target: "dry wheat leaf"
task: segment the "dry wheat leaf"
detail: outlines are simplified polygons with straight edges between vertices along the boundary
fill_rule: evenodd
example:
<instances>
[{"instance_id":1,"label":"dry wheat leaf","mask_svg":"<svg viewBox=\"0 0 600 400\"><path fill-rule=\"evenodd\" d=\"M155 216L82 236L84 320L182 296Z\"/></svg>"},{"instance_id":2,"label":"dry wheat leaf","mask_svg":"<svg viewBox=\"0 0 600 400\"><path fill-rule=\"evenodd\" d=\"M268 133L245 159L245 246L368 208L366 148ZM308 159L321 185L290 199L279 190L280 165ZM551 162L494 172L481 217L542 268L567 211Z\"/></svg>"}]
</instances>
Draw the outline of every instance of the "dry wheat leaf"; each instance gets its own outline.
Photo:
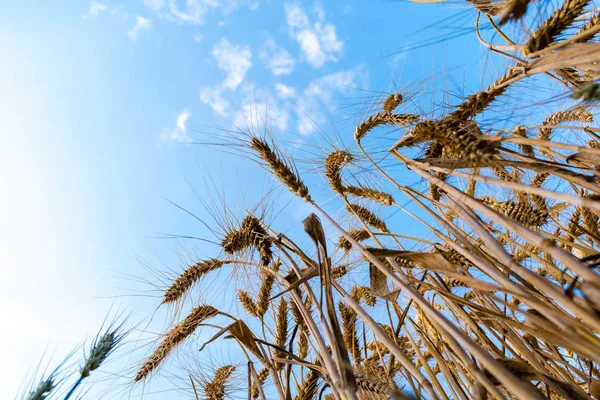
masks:
<instances>
[{"instance_id":1,"label":"dry wheat leaf","mask_svg":"<svg viewBox=\"0 0 600 400\"><path fill-rule=\"evenodd\" d=\"M525 68L525 73L529 75L544 72L571 67L576 67L582 69L588 69L592 71L597 71L600 60L600 43L571 43L556 50L545 54L539 58L527 64Z\"/></svg>"},{"instance_id":2,"label":"dry wheat leaf","mask_svg":"<svg viewBox=\"0 0 600 400\"><path fill-rule=\"evenodd\" d=\"M456 272L456 267L443 258L440 254L436 253L406 252L403 254L396 257L410 261L427 270L444 273L452 272Z\"/></svg>"},{"instance_id":3,"label":"dry wheat leaf","mask_svg":"<svg viewBox=\"0 0 600 400\"><path fill-rule=\"evenodd\" d=\"M381 270L371 263L369 263L370 283L370 289L372 294L376 296L381 297L387 300L394 300L399 293L398 291L390 292L387 281L387 277Z\"/></svg>"},{"instance_id":4,"label":"dry wheat leaf","mask_svg":"<svg viewBox=\"0 0 600 400\"><path fill-rule=\"evenodd\" d=\"M250 351L259 358L263 358L262 354L255 341L254 335L248 326L242 320L238 320L230 326L228 330L229 333L246 347Z\"/></svg>"},{"instance_id":5,"label":"dry wheat leaf","mask_svg":"<svg viewBox=\"0 0 600 400\"><path fill-rule=\"evenodd\" d=\"M578 152L571 155L566 158L566 162L571 163L576 162L588 165L600 165L600 155L591 152L581 151L583 152Z\"/></svg>"}]
</instances>

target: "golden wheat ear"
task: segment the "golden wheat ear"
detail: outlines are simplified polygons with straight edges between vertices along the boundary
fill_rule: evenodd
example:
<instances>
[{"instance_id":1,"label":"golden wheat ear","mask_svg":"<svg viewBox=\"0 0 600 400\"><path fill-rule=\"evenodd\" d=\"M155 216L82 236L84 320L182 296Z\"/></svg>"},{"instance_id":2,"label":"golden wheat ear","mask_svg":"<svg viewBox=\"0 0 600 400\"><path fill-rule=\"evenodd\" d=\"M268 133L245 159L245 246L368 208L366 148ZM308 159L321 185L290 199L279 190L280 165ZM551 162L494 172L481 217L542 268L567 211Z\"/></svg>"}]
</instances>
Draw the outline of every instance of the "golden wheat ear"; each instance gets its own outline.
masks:
<instances>
[{"instance_id":1,"label":"golden wheat ear","mask_svg":"<svg viewBox=\"0 0 600 400\"><path fill-rule=\"evenodd\" d=\"M384 232L388 231L387 227L384 221L378 217L372 212L366 208L357 204L348 203L346 207L348 212L352 213L362 220L365 223L371 226Z\"/></svg>"},{"instance_id":2,"label":"golden wheat ear","mask_svg":"<svg viewBox=\"0 0 600 400\"><path fill-rule=\"evenodd\" d=\"M165 293L163 297L163 303L171 303L180 300L189 289L203 276L214 270L221 268L225 264L229 261L222 261L215 259L210 259L197 262L185 270L171 285Z\"/></svg>"},{"instance_id":3,"label":"golden wheat ear","mask_svg":"<svg viewBox=\"0 0 600 400\"><path fill-rule=\"evenodd\" d=\"M214 377L211 381L203 384L203 390L208 400L224 400L225 398L227 381L235 370L235 366L229 365L227 366L221 367L216 370Z\"/></svg>"},{"instance_id":4,"label":"golden wheat ear","mask_svg":"<svg viewBox=\"0 0 600 400\"><path fill-rule=\"evenodd\" d=\"M328 179L333 190L341 194L343 189L343 185L342 181L341 172L342 168L349 163L351 163L355 158L352 154L346 151L342 150L336 150L331 153L326 159L325 164L325 174Z\"/></svg>"},{"instance_id":5,"label":"golden wheat ear","mask_svg":"<svg viewBox=\"0 0 600 400\"><path fill-rule=\"evenodd\" d=\"M267 379L269 375L269 369L267 368L263 368L258 374L258 380L255 380L252 385L251 391L251 395L252 399L258 399L260 391L262 388L263 383L264 384ZM259 385L261 388L259 390Z\"/></svg>"},{"instance_id":6,"label":"golden wheat ear","mask_svg":"<svg viewBox=\"0 0 600 400\"><path fill-rule=\"evenodd\" d=\"M220 312L215 308L208 305L202 305L193 309L191 313L178 325L173 329L167 333L161 343L139 369L134 379L135 382L143 380L162 363L172 350L176 347L195 331L198 326L205 320L215 316Z\"/></svg>"},{"instance_id":7,"label":"golden wheat ear","mask_svg":"<svg viewBox=\"0 0 600 400\"><path fill-rule=\"evenodd\" d=\"M355 241L360 242L368 240L371 236L369 231L362 229L364 230L349 230L348 233ZM352 249L352 245L344 236L340 236L338 240L338 247L342 249L346 252L350 251Z\"/></svg>"},{"instance_id":8,"label":"golden wheat ear","mask_svg":"<svg viewBox=\"0 0 600 400\"><path fill-rule=\"evenodd\" d=\"M312 201L308 188L300 178L296 170L289 161L284 160L280 152L275 149L275 151L265 140L252 136L250 148L256 152L261 160L266 163L270 170L278 179L282 183L294 194L308 202Z\"/></svg>"},{"instance_id":9,"label":"golden wheat ear","mask_svg":"<svg viewBox=\"0 0 600 400\"><path fill-rule=\"evenodd\" d=\"M281 298L277 310L276 321L276 325L275 344L280 348L285 348L287 342L288 332L288 305L287 301L283 298ZM285 354L276 347L273 354L275 358L285 358ZM282 370L285 364L276 361L275 368L278 370Z\"/></svg>"},{"instance_id":10,"label":"golden wheat ear","mask_svg":"<svg viewBox=\"0 0 600 400\"><path fill-rule=\"evenodd\" d=\"M583 12L585 7L590 4L591 0L565 0L560 8L555 11L532 35L525 45L524 53L527 55L544 49L554 42L558 36L574 22Z\"/></svg>"}]
</instances>

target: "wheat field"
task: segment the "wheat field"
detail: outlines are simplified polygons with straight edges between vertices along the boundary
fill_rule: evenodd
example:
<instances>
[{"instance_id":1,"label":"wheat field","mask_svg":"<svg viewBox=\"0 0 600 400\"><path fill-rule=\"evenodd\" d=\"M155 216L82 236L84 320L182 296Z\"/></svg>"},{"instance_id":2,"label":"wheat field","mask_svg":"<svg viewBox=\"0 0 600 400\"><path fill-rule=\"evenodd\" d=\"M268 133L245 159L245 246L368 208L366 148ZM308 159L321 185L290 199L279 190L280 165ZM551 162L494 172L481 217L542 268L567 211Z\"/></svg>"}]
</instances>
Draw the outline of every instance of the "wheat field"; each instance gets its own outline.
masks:
<instances>
[{"instance_id":1,"label":"wheat field","mask_svg":"<svg viewBox=\"0 0 600 400\"><path fill-rule=\"evenodd\" d=\"M133 386L150 382L186 340L202 329L211 338L192 350L201 356L227 339L238 344L242 357L227 364L212 360L211 368L183 378L192 398L221 399L463 399L600 399L600 274L600 128L596 127L600 69L600 12L593 1L469 0L451 3L478 9L476 25L470 27L486 51L505 59L508 67L488 86L458 102L433 110L424 110L413 101L420 93L394 92L383 95L355 125L352 147L332 147L310 161L344 210L332 210L316 201L297 161L288 156L266 127L226 134L222 144L242 141L240 153L252 157L282 186L311 207L297 239L275 229L258 213L247 211L242 219L228 224L218 240L221 249L210 258L196 260L163 291L161 307L169 308L178 322L165 328L149 356L134 366ZM223 294L239 305L237 315L221 309L208 298L193 298L216 272L236 280L239 290ZM404 184L399 171L424 183L418 187ZM46 399L42 388L27 399ZM398 213L412 224L397 223Z\"/></svg>"}]
</instances>

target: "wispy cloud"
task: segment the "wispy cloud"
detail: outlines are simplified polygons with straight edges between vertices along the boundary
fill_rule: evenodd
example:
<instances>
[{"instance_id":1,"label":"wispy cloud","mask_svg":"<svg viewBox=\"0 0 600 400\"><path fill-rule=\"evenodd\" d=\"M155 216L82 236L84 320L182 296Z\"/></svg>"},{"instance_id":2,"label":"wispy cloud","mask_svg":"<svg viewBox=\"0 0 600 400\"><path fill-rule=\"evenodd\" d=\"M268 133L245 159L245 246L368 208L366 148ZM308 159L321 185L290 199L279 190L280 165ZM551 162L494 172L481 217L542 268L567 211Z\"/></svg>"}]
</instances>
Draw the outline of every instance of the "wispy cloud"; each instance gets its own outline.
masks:
<instances>
[{"instance_id":1,"label":"wispy cloud","mask_svg":"<svg viewBox=\"0 0 600 400\"><path fill-rule=\"evenodd\" d=\"M315 131L317 126L324 124L327 120L323 111L335 104L335 96L339 94L348 93L352 88L360 85L364 85L365 75L364 68L360 66L348 70L326 75L311 82L309 84L298 97L297 105L298 121L297 130L302 135L309 135Z\"/></svg>"},{"instance_id":2,"label":"wispy cloud","mask_svg":"<svg viewBox=\"0 0 600 400\"><path fill-rule=\"evenodd\" d=\"M172 128L165 128L160 138L163 141L175 142L184 143L188 143L192 142L192 140L187 133L187 122L191 114L189 110L183 110L178 116L176 122L176 126Z\"/></svg>"},{"instance_id":3,"label":"wispy cloud","mask_svg":"<svg viewBox=\"0 0 600 400\"><path fill-rule=\"evenodd\" d=\"M218 11L223 15L227 15L237 10L242 7L246 7L254 12L259 6L260 2L256 0L144 0L144 4L146 8L154 12L161 18L182 24L187 24L196 25L205 23L206 15L212 10Z\"/></svg>"},{"instance_id":4,"label":"wispy cloud","mask_svg":"<svg viewBox=\"0 0 600 400\"><path fill-rule=\"evenodd\" d=\"M126 12L123 11L123 6L111 6L94 0L91 2L89 7L86 12L81 14L81 18L85 20L92 19L97 17L101 14L108 14L120 17L124 20L126 20L128 16Z\"/></svg>"},{"instance_id":5,"label":"wispy cloud","mask_svg":"<svg viewBox=\"0 0 600 400\"><path fill-rule=\"evenodd\" d=\"M222 88L218 86L214 87L210 87L204 88L200 90L200 101L205 104L209 105L213 110L216 113L220 115L225 116L229 106L229 102L224 98L222 96Z\"/></svg>"},{"instance_id":6,"label":"wispy cloud","mask_svg":"<svg viewBox=\"0 0 600 400\"><path fill-rule=\"evenodd\" d=\"M235 91L244 80L247 72L252 66L252 53L249 46L245 45L232 45L227 38L222 38L218 43L213 46L212 53L216 61L217 67L226 73L224 80L220 83L212 87L205 87L200 90L200 100L204 103L209 105L216 113L224 116L228 109L229 103L223 96L223 90Z\"/></svg>"},{"instance_id":7,"label":"wispy cloud","mask_svg":"<svg viewBox=\"0 0 600 400\"><path fill-rule=\"evenodd\" d=\"M275 86L276 92L278 97L282 99L287 99L294 98L296 95L296 89L292 87L280 83L276 83Z\"/></svg>"},{"instance_id":8,"label":"wispy cloud","mask_svg":"<svg viewBox=\"0 0 600 400\"><path fill-rule=\"evenodd\" d=\"M150 9L157 11L163 8L165 4L165 0L144 0L144 5Z\"/></svg>"},{"instance_id":9,"label":"wispy cloud","mask_svg":"<svg viewBox=\"0 0 600 400\"><path fill-rule=\"evenodd\" d=\"M252 55L250 48L246 45L234 45L230 44L227 38L222 38L213 48L212 53L216 60L218 68L227 73L222 86L232 89L236 89L243 81L247 72L252 65L251 59Z\"/></svg>"},{"instance_id":10,"label":"wispy cloud","mask_svg":"<svg viewBox=\"0 0 600 400\"><path fill-rule=\"evenodd\" d=\"M290 34L299 44L302 52L307 62L314 68L320 68L327 62L331 61L335 62L342 53L344 42L337 38L335 25L325 22L325 13L323 9L317 6L314 11L315 15L315 21L311 22L306 12L298 4L285 3L286 20Z\"/></svg>"},{"instance_id":11,"label":"wispy cloud","mask_svg":"<svg viewBox=\"0 0 600 400\"><path fill-rule=\"evenodd\" d=\"M170 15L182 22L190 24L200 24L204 22L204 17L209 9L219 7L221 1L215 0L185 0L185 7L180 7L177 0L169 0L168 5Z\"/></svg>"},{"instance_id":12,"label":"wispy cloud","mask_svg":"<svg viewBox=\"0 0 600 400\"><path fill-rule=\"evenodd\" d=\"M289 105L283 104L278 104L272 97L268 90L256 89L253 85L249 85L248 90L233 114L233 124L238 127L242 128L244 127L255 128L264 124L274 127L280 130L286 130L288 126L288 122L290 118Z\"/></svg>"},{"instance_id":13,"label":"wispy cloud","mask_svg":"<svg viewBox=\"0 0 600 400\"><path fill-rule=\"evenodd\" d=\"M81 14L81 19L89 19L94 18L103 13L109 13L114 15L119 11L119 7L110 7L105 4L101 3L97 1L92 1L87 11Z\"/></svg>"},{"instance_id":14,"label":"wispy cloud","mask_svg":"<svg viewBox=\"0 0 600 400\"><path fill-rule=\"evenodd\" d=\"M141 31L146 31L151 29L152 28L152 24L150 20L140 16L136 16L136 24L128 31L128 35L130 39L135 40L137 39Z\"/></svg>"},{"instance_id":15,"label":"wispy cloud","mask_svg":"<svg viewBox=\"0 0 600 400\"><path fill-rule=\"evenodd\" d=\"M276 43L272 38L268 38L265 42L264 47L260 54L260 59L271 71L273 75L278 76L290 74L293 71L295 62L292 57L286 49L278 47Z\"/></svg>"},{"instance_id":16,"label":"wispy cloud","mask_svg":"<svg viewBox=\"0 0 600 400\"><path fill-rule=\"evenodd\" d=\"M86 13L85 13L80 16L84 19L87 19L92 18L97 16L102 12L107 10L107 6L104 4L100 3L96 1L92 1Z\"/></svg>"}]
</instances>

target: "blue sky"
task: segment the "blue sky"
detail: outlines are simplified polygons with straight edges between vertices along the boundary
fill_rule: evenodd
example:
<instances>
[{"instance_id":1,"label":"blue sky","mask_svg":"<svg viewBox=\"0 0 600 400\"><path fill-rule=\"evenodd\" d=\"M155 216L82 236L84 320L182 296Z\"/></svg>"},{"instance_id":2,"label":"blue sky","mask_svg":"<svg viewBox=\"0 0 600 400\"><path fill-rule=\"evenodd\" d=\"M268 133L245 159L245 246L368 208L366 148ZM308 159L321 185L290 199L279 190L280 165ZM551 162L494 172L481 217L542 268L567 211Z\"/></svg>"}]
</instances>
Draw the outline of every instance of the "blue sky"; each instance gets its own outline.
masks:
<instances>
[{"instance_id":1,"label":"blue sky","mask_svg":"<svg viewBox=\"0 0 600 400\"><path fill-rule=\"evenodd\" d=\"M129 275L152 281L158 279L143 266L150 265L158 271L176 270L194 255L210 256L213 249L197 241L177 241L154 238L164 233L210 237L209 232L196 220L165 200L170 200L204 218L209 218L195 194L202 198L223 196L242 208L254 204L273 182L247 159L193 143L212 140L220 127L245 126L267 110L275 138L299 158L331 136L350 144L354 125L387 93L411 83L414 92L433 84L430 76L455 96L480 88L479 66L486 61L479 52L462 53L465 47L479 48L473 33L445 42L437 39L431 46L404 51L427 37L445 37L476 15L470 10L447 4L424 5L401 1L335 1L307 2L255 0L150 0L130 2L88 1L49 2L25 0L4 3L0 15L0 104L1 138L0 255L4 282L0 297L0 314L7 325L0 330L0 352L3 356L1 398L13 398L26 372L34 368L44 350L56 360L95 333L111 306L132 311L136 321L153 312L159 301L149 284L128 280ZM299 204L277 221L283 231L304 218L310 210ZM450 28L424 29L436 20ZM420 102L424 109L433 105L429 96ZM318 194L322 200L331 194Z\"/></svg>"}]
</instances>

